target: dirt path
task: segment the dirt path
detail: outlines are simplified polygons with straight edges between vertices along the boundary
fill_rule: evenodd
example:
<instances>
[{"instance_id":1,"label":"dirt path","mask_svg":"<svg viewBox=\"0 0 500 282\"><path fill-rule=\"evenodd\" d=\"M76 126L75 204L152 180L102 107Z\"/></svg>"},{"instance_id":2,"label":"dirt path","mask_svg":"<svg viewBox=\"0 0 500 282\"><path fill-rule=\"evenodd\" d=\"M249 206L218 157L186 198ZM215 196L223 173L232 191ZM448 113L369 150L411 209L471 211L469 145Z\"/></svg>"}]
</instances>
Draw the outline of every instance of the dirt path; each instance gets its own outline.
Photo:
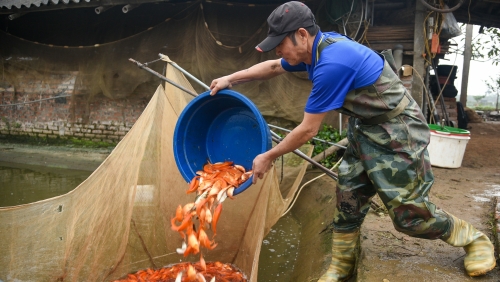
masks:
<instances>
[{"instance_id":1,"label":"dirt path","mask_svg":"<svg viewBox=\"0 0 500 282\"><path fill-rule=\"evenodd\" d=\"M360 263L358 269L357 281L406 281L468 281L473 280L465 272L463 265L463 257L465 253L462 248L452 247L440 240L425 240L410 237L395 230L389 217L385 214L371 211L368 215L362 227L362 250ZM478 229L489 235L493 239L493 226L494 198L500 196L500 123L477 123L469 124L471 135L461 167L456 169L433 168L435 175L435 182L430 193L430 200L438 206L450 213L471 223ZM498 266L487 275L480 278L473 278L478 281L500 281L500 271Z\"/></svg>"}]
</instances>

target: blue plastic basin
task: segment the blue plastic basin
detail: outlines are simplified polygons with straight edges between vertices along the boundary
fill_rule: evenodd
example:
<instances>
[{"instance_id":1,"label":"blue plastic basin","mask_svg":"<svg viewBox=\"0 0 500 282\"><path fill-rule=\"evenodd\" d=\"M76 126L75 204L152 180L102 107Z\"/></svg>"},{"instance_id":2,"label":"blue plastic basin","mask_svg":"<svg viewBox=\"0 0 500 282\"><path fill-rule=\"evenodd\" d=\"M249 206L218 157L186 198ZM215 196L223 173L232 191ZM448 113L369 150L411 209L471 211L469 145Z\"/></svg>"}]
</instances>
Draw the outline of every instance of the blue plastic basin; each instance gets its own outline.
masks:
<instances>
[{"instance_id":1,"label":"blue plastic basin","mask_svg":"<svg viewBox=\"0 0 500 282\"><path fill-rule=\"evenodd\" d=\"M208 91L201 94L191 101L185 108L179 117L174 133L174 155L177 166L183 177L189 183L196 174L196 171L202 170L208 160L212 163L230 161L243 166L247 170L252 169L253 160L258 154L268 151L271 147L271 136L266 122L253 102L238 92L226 89L219 91L215 96L210 96ZM247 189L252 183L252 178L242 184L234 191L234 195L238 194Z\"/></svg>"}]
</instances>

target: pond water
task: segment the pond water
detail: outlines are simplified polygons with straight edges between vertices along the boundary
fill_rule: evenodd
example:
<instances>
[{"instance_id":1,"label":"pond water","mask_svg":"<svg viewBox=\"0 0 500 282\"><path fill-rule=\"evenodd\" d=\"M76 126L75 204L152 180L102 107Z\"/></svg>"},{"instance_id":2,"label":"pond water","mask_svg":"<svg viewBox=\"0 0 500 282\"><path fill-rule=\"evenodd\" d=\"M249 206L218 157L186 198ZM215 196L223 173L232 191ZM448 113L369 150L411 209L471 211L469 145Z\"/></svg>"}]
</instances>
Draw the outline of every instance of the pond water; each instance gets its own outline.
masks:
<instances>
[{"instance_id":1,"label":"pond water","mask_svg":"<svg viewBox=\"0 0 500 282\"><path fill-rule=\"evenodd\" d=\"M92 172L88 171L65 169L31 165L0 162L0 207L12 206L30 203L50 198L64 194L72 190L85 180Z\"/></svg>"},{"instance_id":2,"label":"pond water","mask_svg":"<svg viewBox=\"0 0 500 282\"><path fill-rule=\"evenodd\" d=\"M85 180L93 172L89 171L75 170L20 164L0 162L0 207L12 206L30 203L64 194L69 192ZM289 213L278 221L271 229L269 234L263 239L259 261L258 282L279 282L291 281L290 276L292 275L299 248L300 228L299 222Z\"/></svg>"},{"instance_id":3,"label":"pond water","mask_svg":"<svg viewBox=\"0 0 500 282\"><path fill-rule=\"evenodd\" d=\"M279 282L292 281L291 277L298 254L299 249L300 227L300 223L289 213L281 218L272 228L267 236L263 239L259 261L258 280L260 282Z\"/></svg>"}]
</instances>

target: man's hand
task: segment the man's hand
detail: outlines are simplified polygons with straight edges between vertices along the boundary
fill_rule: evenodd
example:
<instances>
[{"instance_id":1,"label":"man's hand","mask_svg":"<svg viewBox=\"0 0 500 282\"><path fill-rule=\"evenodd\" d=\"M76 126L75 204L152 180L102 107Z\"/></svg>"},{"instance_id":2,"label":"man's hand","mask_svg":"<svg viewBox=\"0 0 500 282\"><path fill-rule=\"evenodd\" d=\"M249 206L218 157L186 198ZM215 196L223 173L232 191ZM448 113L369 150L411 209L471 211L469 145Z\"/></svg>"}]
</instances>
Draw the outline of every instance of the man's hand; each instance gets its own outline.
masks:
<instances>
[{"instance_id":1,"label":"man's hand","mask_svg":"<svg viewBox=\"0 0 500 282\"><path fill-rule=\"evenodd\" d=\"M256 156L253 162L252 171L253 169L253 177L252 182L254 185L257 181L257 178L261 179L265 176L264 175L272 166L273 159L271 159L265 154L267 153L263 153Z\"/></svg>"},{"instance_id":2,"label":"man's hand","mask_svg":"<svg viewBox=\"0 0 500 282\"><path fill-rule=\"evenodd\" d=\"M210 90L211 90L210 94L211 96L215 95L218 91L227 88L231 88L232 86L228 76L223 76L225 77L218 78L213 80L210 86Z\"/></svg>"}]
</instances>

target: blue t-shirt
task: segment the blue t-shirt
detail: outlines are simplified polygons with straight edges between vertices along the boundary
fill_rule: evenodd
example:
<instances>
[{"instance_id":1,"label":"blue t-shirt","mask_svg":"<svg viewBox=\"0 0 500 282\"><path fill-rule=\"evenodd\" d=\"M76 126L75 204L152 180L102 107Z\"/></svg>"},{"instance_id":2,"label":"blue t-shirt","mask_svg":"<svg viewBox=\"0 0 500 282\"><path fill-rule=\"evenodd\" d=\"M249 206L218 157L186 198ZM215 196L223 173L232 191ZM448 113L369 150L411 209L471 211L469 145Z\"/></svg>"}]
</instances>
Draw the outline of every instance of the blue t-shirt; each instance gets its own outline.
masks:
<instances>
[{"instance_id":1,"label":"blue t-shirt","mask_svg":"<svg viewBox=\"0 0 500 282\"><path fill-rule=\"evenodd\" d=\"M348 39L335 42L324 48L320 54L319 59L316 64L316 53L318 41L323 37L323 40L328 37L339 38L344 36L334 32L327 32L323 33L319 31L315 38L313 45L312 64L308 65L303 62L293 67L283 59L281 61L282 66L285 70L290 72L301 71L307 71L313 84L311 92L305 107L305 112L313 114L316 113L322 113L341 108L347 93L352 90L373 84L377 80L381 73L384 66L384 60L380 55L367 47L354 41Z\"/></svg>"}]
</instances>

